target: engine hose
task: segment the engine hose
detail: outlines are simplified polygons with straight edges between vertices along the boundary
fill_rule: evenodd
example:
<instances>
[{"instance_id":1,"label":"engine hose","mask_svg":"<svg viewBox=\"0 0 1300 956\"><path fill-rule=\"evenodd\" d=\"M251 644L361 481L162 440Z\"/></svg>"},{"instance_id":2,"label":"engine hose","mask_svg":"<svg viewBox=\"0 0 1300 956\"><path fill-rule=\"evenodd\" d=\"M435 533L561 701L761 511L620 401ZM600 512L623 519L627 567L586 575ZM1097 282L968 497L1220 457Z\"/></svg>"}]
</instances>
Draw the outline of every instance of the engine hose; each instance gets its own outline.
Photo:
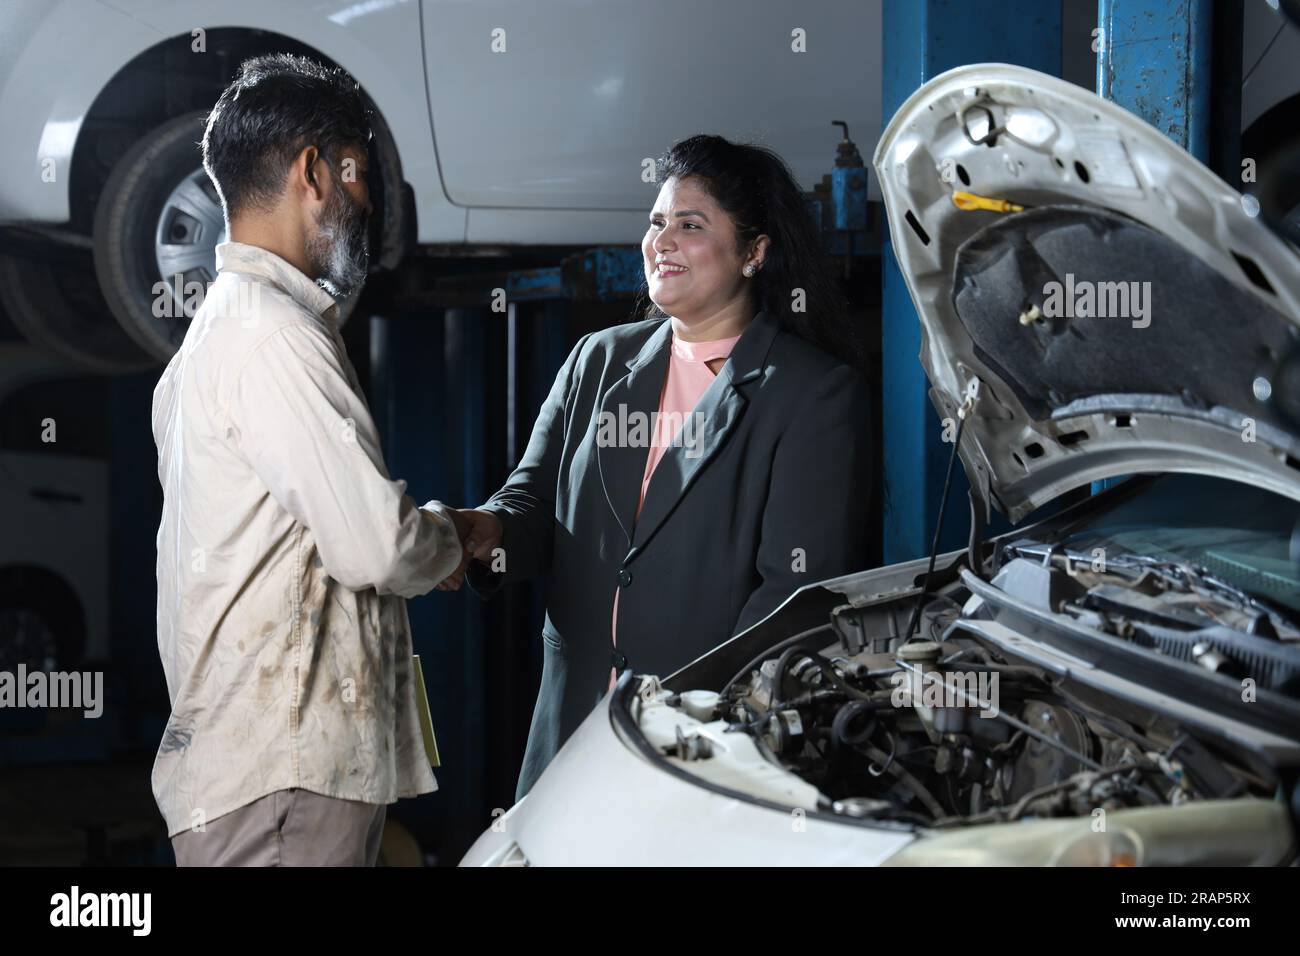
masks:
<instances>
[{"instance_id":1,"label":"engine hose","mask_svg":"<svg viewBox=\"0 0 1300 956\"><path fill-rule=\"evenodd\" d=\"M835 633L833 627L829 623L819 625L785 639L768 648L745 664L722 688L720 695L725 697L732 687L742 680L749 678L753 670L757 668L779 650L796 645L810 638L825 632Z\"/></svg>"},{"instance_id":2,"label":"engine hose","mask_svg":"<svg viewBox=\"0 0 1300 956\"><path fill-rule=\"evenodd\" d=\"M847 683L836 673L833 664L820 654L814 651L801 651L826 677L831 686L844 695L854 700L865 701L875 700L869 693L860 690ZM771 704L771 710L789 709L794 702L779 697L784 674L794 653L800 653L798 648L790 648L782 654L777 663L773 680L773 691L774 699Z\"/></svg>"},{"instance_id":3,"label":"engine hose","mask_svg":"<svg viewBox=\"0 0 1300 956\"><path fill-rule=\"evenodd\" d=\"M876 702L866 701L851 701L838 710L832 724L833 739L838 743L853 747L858 747L869 739L875 728L874 710L878 709ZM859 719L863 714L872 715L863 728L857 732L851 732L850 725Z\"/></svg>"},{"instance_id":4,"label":"engine hose","mask_svg":"<svg viewBox=\"0 0 1300 956\"><path fill-rule=\"evenodd\" d=\"M870 744L860 744L858 749L884 767L901 782L910 789L936 820L946 816L946 811L920 781L887 754Z\"/></svg>"}]
</instances>

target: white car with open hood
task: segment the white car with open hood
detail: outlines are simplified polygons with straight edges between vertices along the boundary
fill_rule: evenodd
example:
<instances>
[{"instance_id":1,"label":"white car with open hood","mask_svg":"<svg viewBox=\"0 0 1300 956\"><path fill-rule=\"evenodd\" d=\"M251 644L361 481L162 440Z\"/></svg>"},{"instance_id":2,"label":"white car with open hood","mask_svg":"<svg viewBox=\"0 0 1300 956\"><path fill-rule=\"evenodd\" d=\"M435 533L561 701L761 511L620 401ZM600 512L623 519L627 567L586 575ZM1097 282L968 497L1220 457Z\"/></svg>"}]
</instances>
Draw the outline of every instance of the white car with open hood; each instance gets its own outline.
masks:
<instances>
[{"instance_id":1,"label":"white car with open hood","mask_svg":"<svg viewBox=\"0 0 1300 956\"><path fill-rule=\"evenodd\" d=\"M879 569L803 587L768 618L667 678L625 673L523 800L498 819L464 858L464 865L646 864L1081 865L1289 864L1296 860L1300 794L1300 259L1236 192L1147 124L1076 86L1017 67L984 64L950 71L917 90L888 125L874 156L897 254L924 329L921 357L940 416L960 423L956 442L973 490L969 549ZM1020 523L1035 509L1090 481L1128 475L1130 479L1032 524L984 541L989 507Z\"/></svg>"}]
</instances>

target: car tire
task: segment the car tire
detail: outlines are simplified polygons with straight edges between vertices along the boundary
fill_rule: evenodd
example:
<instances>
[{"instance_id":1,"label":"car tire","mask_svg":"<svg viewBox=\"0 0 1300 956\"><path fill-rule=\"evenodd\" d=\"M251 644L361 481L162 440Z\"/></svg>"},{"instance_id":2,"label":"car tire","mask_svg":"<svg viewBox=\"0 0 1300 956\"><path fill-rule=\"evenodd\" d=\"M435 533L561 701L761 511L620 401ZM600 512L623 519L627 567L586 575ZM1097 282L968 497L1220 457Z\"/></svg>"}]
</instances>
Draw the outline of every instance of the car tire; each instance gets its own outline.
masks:
<instances>
[{"instance_id":1,"label":"car tire","mask_svg":"<svg viewBox=\"0 0 1300 956\"><path fill-rule=\"evenodd\" d=\"M166 122L147 133L122 156L109 175L96 208L94 227L94 263L100 286L114 316L132 339L158 360L168 360L180 346L202 296L190 295L196 281L204 287L216 278L215 246L226 239L224 218L218 193L203 169L200 147L207 111L194 111ZM356 301L356 295L340 303L339 322L345 321Z\"/></svg>"}]
</instances>

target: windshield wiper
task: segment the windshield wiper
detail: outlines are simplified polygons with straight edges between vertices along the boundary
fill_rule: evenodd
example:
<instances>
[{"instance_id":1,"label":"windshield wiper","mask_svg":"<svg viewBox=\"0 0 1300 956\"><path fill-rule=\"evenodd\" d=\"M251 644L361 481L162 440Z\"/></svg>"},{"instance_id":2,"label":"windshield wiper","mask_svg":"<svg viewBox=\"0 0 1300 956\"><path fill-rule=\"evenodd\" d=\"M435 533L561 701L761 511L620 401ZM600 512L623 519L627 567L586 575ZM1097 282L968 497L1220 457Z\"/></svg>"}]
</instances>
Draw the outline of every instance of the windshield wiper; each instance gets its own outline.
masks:
<instances>
[{"instance_id":1,"label":"windshield wiper","mask_svg":"<svg viewBox=\"0 0 1300 956\"><path fill-rule=\"evenodd\" d=\"M1130 573L1148 571L1157 575L1166 583L1185 593L1208 595L1262 621L1266 632L1259 636L1277 638L1278 625L1288 629L1300 629L1300 623L1289 612L1214 574L1204 567L1190 562L1162 559L1130 552L1106 556L1100 573L1108 573L1115 569ZM1004 552L1041 561L1047 558L1061 559L1068 574L1074 567L1091 568L1095 565L1094 554L1072 550L1063 545L1031 540L1004 546ZM1253 630L1243 633L1259 633Z\"/></svg>"},{"instance_id":2,"label":"windshield wiper","mask_svg":"<svg viewBox=\"0 0 1300 956\"><path fill-rule=\"evenodd\" d=\"M1145 555L1126 553L1109 558L1108 564L1121 567L1137 567L1152 571L1168 582L1189 593L1206 593L1264 621L1270 633L1261 636L1277 637L1274 617L1289 623L1289 616L1237 586L1212 573L1202 566L1192 563L1153 558Z\"/></svg>"}]
</instances>

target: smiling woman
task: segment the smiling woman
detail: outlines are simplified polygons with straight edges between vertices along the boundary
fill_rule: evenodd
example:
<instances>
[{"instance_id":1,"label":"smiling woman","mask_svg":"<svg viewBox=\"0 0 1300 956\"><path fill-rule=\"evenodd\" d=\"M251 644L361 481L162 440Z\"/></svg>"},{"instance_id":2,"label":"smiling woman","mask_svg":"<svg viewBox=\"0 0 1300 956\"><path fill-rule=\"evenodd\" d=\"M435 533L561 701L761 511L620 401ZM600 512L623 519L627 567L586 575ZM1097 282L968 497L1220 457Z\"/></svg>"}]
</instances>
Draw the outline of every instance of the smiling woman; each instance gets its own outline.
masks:
<instances>
[{"instance_id":1,"label":"smiling woman","mask_svg":"<svg viewBox=\"0 0 1300 956\"><path fill-rule=\"evenodd\" d=\"M657 163L661 188L650 216L650 225L642 242L651 307L647 317L672 317L678 338L705 340L739 332L757 310L773 315L791 332L851 366L860 366L862 348L855 327L849 322L841 290L828 267L819 237L806 211L805 200L784 162L773 151L759 146L732 143L720 136L696 135L674 145Z\"/></svg>"},{"instance_id":2,"label":"smiling woman","mask_svg":"<svg viewBox=\"0 0 1300 956\"><path fill-rule=\"evenodd\" d=\"M503 583L550 574L542 681L517 792L525 795L559 748L625 668L668 674L766 616L801 585L847 573L865 564L871 474L866 383L857 369L857 347L799 192L786 166L772 151L698 135L676 145L660 163L661 185L642 244L648 293L653 305L646 320L597 332L581 340L561 370L535 425L526 454L504 486L479 510L464 512L478 527L467 546L481 562L469 566L470 585L487 597ZM612 429L608 423L645 420L655 427Z\"/></svg>"}]
</instances>

